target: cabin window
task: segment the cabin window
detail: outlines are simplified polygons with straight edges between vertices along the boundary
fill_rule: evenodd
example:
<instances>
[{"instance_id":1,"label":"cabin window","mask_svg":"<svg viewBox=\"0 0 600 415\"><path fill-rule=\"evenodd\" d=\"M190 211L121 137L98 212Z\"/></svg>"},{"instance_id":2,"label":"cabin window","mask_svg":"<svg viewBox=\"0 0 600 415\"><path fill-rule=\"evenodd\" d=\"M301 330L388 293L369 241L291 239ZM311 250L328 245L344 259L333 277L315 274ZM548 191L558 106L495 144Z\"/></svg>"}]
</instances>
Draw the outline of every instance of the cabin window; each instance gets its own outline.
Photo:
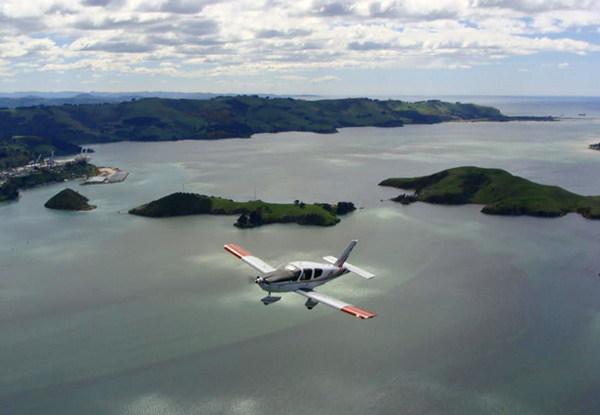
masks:
<instances>
[{"instance_id":1,"label":"cabin window","mask_svg":"<svg viewBox=\"0 0 600 415\"><path fill-rule=\"evenodd\" d=\"M315 279L321 276L323 272L323 270L318 268L314 270L314 277Z\"/></svg>"},{"instance_id":2,"label":"cabin window","mask_svg":"<svg viewBox=\"0 0 600 415\"><path fill-rule=\"evenodd\" d=\"M308 280L312 278L312 269L303 269L303 275L301 278L301 280Z\"/></svg>"}]
</instances>

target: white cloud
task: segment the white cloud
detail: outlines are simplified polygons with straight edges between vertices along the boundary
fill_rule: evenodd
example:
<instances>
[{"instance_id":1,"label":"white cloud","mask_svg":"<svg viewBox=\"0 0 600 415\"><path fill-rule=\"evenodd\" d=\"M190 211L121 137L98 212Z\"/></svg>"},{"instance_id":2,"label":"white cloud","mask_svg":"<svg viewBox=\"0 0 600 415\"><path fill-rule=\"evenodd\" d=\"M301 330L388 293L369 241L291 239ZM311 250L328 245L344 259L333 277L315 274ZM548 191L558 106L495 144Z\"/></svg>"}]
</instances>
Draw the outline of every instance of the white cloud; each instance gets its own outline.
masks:
<instances>
[{"instance_id":1,"label":"white cloud","mask_svg":"<svg viewBox=\"0 0 600 415\"><path fill-rule=\"evenodd\" d=\"M283 76L279 76L279 79L286 80L284 81L300 82L304 82L308 80L308 78L303 76L291 75L281 75Z\"/></svg>"},{"instance_id":2,"label":"white cloud","mask_svg":"<svg viewBox=\"0 0 600 415\"><path fill-rule=\"evenodd\" d=\"M566 62L562 63L559 63L557 66L558 69L565 69L569 67L569 64Z\"/></svg>"},{"instance_id":3,"label":"white cloud","mask_svg":"<svg viewBox=\"0 0 600 415\"><path fill-rule=\"evenodd\" d=\"M338 81L341 79L339 77L335 76L327 75L329 76L324 76L311 79L310 82L313 83L326 83Z\"/></svg>"},{"instance_id":4,"label":"white cloud","mask_svg":"<svg viewBox=\"0 0 600 415\"><path fill-rule=\"evenodd\" d=\"M600 25L600 0L379 0L300 0L291 2L282 0L151 0L4 0L0 5L0 57L6 61L3 72L20 73L32 71L35 64L44 70L60 72L82 70L121 73L144 73L175 77L229 77L277 72L281 80L298 82L317 79L298 75L299 71L330 70L349 68L470 68L513 56L533 55L544 52L558 52L582 55L600 52L600 45L571 36L575 29L585 29L596 34ZM324 77L321 82L337 80Z\"/></svg>"}]
</instances>

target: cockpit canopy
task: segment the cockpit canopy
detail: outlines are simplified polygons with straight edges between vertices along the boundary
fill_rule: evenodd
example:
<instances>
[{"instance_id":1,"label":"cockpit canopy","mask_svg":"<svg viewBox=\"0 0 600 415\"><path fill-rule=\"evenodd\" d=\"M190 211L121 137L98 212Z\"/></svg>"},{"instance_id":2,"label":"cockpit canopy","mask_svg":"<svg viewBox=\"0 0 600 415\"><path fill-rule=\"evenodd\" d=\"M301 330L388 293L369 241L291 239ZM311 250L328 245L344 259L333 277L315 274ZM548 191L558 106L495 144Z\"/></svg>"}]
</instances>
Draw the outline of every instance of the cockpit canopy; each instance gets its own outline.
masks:
<instances>
[{"instance_id":1,"label":"cockpit canopy","mask_svg":"<svg viewBox=\"0 0 600 415\"><path fill-rule=\"evenodd\" d=\"M303 271L298 267L290 263L282 266L270 273L266 276L265 280L272 283L289 282L297 281Z\"/></svg>"},{"instance_id":2,"label":"cockpit canopy","mask_svg":"<svg viewBox=\"0 0 600 415\"><path fill-rule=\"evenodd\" d=\"M289 282L306 281L320 277L323 273L323 269L319 268L306 268L302 269L292 263L289 263L280 267L274 271L266 275L265 281L271 283Z\"/></svg>"},{"instance_id":3,"label":"cockpit canopy","mask_svg":"<svg viewBox=\"0 0 600 415\"><path fill-rule=\"evenodd\" d=\"M283 271L289 276L291 280L296 280L300 277L301 271L302 270L295 265L291 264L287 264L283 266L278 269Z\"/></svg>"}]
</instances>

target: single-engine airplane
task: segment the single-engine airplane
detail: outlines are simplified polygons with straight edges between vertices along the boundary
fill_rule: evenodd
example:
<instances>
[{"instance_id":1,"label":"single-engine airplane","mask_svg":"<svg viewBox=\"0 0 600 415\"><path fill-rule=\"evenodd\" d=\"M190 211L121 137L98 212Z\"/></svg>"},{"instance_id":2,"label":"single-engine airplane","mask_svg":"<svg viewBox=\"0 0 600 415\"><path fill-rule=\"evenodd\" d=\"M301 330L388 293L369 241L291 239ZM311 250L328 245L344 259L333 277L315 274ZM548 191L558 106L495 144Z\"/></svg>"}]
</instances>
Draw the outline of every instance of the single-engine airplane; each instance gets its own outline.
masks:
<instances>
[{"instance_id":1,"label":"single-engine airplane","mask_svg":"<svg viewBox=\"0 0 600 415\"><path fill-rule=\"evenodd\" d=\"M313 291L313 288L324 284L350 272L357 274L366 279L373 279L375 275L345 261L358 241L353 239L338 259L330 255L323 258L328 264L303 261L290 262L276 269L239 246L232 244L223 245L225 249L261 273L254 281L262 290L267 291L268 295L260 300L266 305L279 301L281 297L271 296L271 292L294 292L307 298L305 305L310 311L320 302L337 309L362 319L374 318L376 314L323 294Z\"/></svg>"}]
</instances>

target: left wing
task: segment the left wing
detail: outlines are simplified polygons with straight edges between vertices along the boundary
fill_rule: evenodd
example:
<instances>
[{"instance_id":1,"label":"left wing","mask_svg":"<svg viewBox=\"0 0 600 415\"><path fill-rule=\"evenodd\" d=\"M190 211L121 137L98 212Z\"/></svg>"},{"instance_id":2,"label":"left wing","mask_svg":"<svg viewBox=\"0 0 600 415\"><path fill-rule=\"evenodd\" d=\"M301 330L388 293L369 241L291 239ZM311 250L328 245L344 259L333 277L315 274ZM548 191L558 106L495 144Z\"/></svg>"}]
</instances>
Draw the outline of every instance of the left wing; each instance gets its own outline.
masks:
<instances>
[{"instance_id":1,"label":"left wing","mask_svg":"<svg viewBox=\"0 0 600 415\"><path fill-rule=\"evenodd\" d=\"M262 273L266 273L271 272L277 270L260 259L254 256L249 252L242 248L234 244L224 244L224 249L239 258L244 262L252 267Z\"/></svg>"},{"instance_id":2,"label":"left wing","mask_svg":"<svg viewBox=\"0 0 600 415\"><path fill-rule=\"evenodd\" d=\"M300 289L295 291L296 293L318 302L325 304L334 308L345 312L359 318L364 319L369 319L378 315L368 311L344 302L336 299L332 297L310 290L304 289Z\"/></svg>"}]
</instances>

